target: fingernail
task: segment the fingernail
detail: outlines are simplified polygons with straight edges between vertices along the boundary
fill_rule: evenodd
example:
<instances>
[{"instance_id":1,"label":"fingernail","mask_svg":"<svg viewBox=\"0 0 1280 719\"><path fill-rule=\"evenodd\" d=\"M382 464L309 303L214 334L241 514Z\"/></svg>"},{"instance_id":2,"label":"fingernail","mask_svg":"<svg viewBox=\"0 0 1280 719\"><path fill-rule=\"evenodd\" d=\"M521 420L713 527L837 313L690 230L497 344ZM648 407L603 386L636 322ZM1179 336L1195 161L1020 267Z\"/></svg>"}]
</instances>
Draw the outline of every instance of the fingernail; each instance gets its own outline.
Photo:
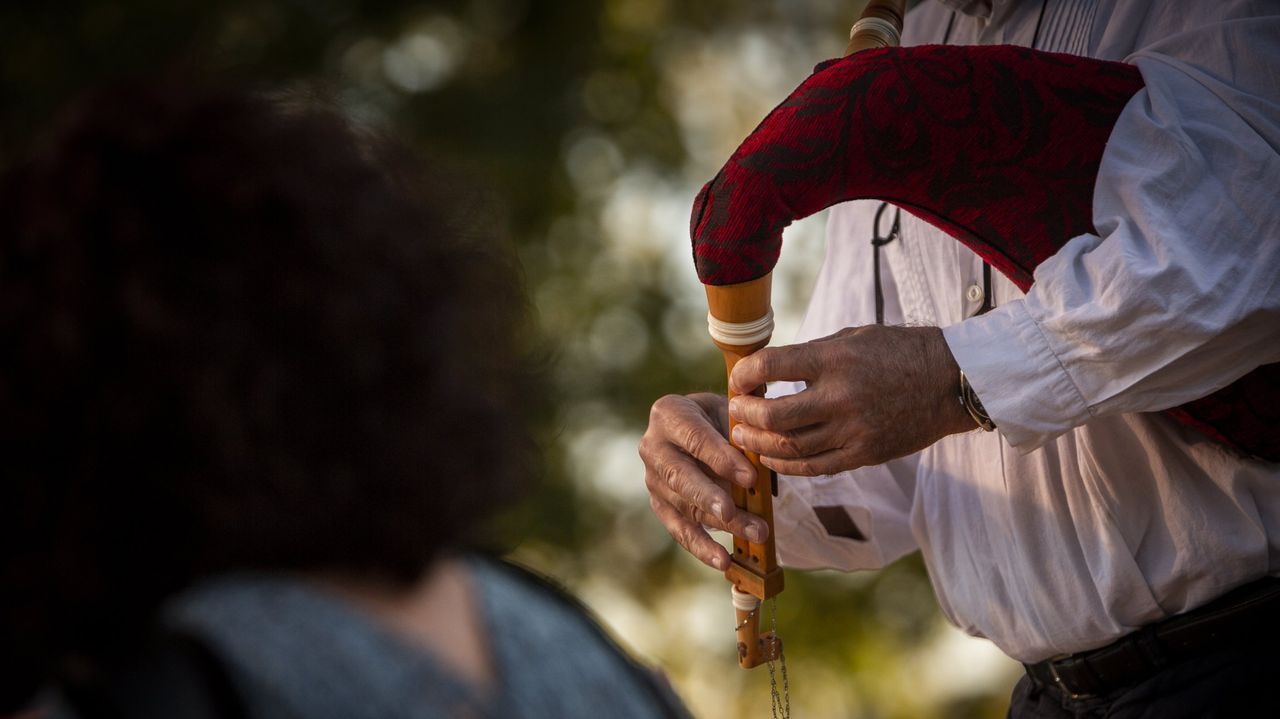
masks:
<instances>
[{"instance_id":1,"label":"fingernail","mask_svg":"<svg viewBox=\"0 0 1280 719\"><path fill-rule=\"evenodd\" d=\"M736 419L738 414L738 409L740 405L739 399L735 397L729 401L728 407L728 411L730 415Z\"/></svg>"},{"instance_id":2,"label":"fingernail","mask_svg":"<svg viewBox=\"0 0 1280 719\"><path fill-rule=\"evenodd\" d=\"M712 561L713 565L719 570L723 571L723 570L727 569L727 562L725 558L721 556L715 556Z\"/></svg>"},{"instance_id":3,"label":"fingernail","mask_svg":"<svg viewBox=\"0 0 1280 719\"><path fill-rule=\"evenodd\" d=\"M711 513L723 522L725 519L725 512L723 503L717 500L712 503L711 508Z\"/></svg>"},{"instance_id":4,"label":"fingernail","mask_svg":"<svg viewBox=\"0 0 1280 719\"><path fill-rule=\"evenodd\" d=\"M734 427L731 434L732 440L735 445L741 447L743 431L740 427Z\"/></svg>"},{"instance_id":5,"label":"fingernail","mask_svg":"<svg viewBox=\"0 0 1280 719\"><path fill-rule=\"evenodd\" d=\"M739 469L736 473L739 483L745 486L751 486L754 482L756 478L756 472L745 469Z\"/></svg>"},{"instance_id":6,"label":"fingernail","mask_svg":"<svg viewBox=\"0 0 1280 719\"><path fill-rule=\"evenodd\" d=\"M748 540L755 543L760 543L763 539L763 533L760 527L753 524L747 527L745 531Z\"/></svg>"}]
</instances>

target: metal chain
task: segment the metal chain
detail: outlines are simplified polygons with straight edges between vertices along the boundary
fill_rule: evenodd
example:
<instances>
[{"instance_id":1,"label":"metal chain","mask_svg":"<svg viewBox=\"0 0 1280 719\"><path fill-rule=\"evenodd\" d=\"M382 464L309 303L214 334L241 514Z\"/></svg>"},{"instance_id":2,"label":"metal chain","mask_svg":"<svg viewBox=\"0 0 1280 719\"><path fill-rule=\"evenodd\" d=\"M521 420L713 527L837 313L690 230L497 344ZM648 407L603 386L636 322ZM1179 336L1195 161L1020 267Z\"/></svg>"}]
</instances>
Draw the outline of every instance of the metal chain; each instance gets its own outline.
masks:
<instances>
[{"instance_id":1,"label":"metal chain","mask_svg":"<svg viewBox=\"0 0 1280 719\"><path fill-rule=\"evenodd\" d=\"M777 653L782 681L782 690L779 694L774 663L771 659L767 664L771 685L771 706L773 719L790 719L789 684L785 657L785 653L779 649ZM770 600L771 612L771 622L772 640L777 650L779 641L777 633L776 597Z\"/></svg>"}]
</instances>

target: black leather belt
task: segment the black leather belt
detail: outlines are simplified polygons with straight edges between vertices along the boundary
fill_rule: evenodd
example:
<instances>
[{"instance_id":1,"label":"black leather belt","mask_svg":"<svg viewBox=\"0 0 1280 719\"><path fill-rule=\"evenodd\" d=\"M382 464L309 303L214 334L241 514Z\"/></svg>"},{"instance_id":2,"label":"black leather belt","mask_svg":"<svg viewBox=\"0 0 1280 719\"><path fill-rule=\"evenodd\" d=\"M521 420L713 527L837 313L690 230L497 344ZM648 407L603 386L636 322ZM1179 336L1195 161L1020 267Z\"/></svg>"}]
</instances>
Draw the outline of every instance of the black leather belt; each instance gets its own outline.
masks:
<instances>
[{"instance_id":1,"label":"black leather belt","mask_svg":"<svg viewBox=\"0 0 1280 719\"><path fill-rule=\"evenodd\" d=\"M1205 652L1226 648L1243 639L1256 639L1263 634L1276 632L1280 623L1280 578L1266 577L1236 589L1200 608L1145 627L1101 648L1023 666L1034 682L1056 686L1074 699L1098 696L1140 682L1166 667Z\"/></svg>"}]
</instances>

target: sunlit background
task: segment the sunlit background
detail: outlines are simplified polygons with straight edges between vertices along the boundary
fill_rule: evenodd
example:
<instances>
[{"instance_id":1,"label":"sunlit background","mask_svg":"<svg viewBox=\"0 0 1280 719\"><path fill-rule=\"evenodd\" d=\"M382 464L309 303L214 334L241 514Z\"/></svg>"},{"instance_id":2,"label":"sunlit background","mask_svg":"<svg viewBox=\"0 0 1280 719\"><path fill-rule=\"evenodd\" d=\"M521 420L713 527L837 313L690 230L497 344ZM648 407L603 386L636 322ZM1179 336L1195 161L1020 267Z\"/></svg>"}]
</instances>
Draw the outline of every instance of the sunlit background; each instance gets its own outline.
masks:
<instances>
[{"instance_id":1,"label":"sunlit background","mask_svg":"<svg viewBox=\"0 0 1280 719\"><path fill-rule=\"evenodd\" d=\"M518 247L532 304L554 351L557 413L545 419L548 473L533 503L503 523L518 559L556 577L583 599L626 647L664 671L698 717L767 716L768 674L738 669L727 585L719 574L683 555L650 513L636 448L651 402L664 393L723 389L723 363L705 334L705 300L692 268L687 227L692 197L756 123L820 60L837 55L862 2L826 0L457 0L442 2L327 0L155 0L135 2L5 3L0 9L0 163L37 138L55 109L81 88L138 72L203 70L280 83L309 81L364 122L388 128L492 195L477 202L477 219ZM819 717L1001 717L1019 667L985 642L965 637L942 621L920 562L912 558L877 574L790 573L776 613L786 645L795 715ZM823 250L824 215L789 228L782 262L775 273L776 343L793 337Z\"/></svg>"}]
</instances>

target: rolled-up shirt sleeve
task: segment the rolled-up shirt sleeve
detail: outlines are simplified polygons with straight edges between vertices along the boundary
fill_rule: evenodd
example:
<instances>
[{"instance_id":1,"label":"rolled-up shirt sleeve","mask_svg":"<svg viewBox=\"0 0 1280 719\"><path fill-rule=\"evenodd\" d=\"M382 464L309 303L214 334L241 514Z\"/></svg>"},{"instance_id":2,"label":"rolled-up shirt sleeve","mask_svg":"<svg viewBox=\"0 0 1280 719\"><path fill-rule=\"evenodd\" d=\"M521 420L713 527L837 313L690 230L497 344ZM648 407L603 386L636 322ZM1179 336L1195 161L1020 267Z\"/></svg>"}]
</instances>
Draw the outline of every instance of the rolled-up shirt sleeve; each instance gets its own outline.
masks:
<instances>
[{"instance_id":1,"label":"rolled-up shirt sleeve","mask_svg":"<svg viewBox=\"0 0 1280 719\"><path fill-rule=\"evenodd\" d=\"M943 330L954 356L1005 438L1014 446L1029 451L1100 414L1161 410L1203 397L1263 364L1280 361L1280 77L1274 69L1280 66L1280 19L1225 23L1205 31L1217 45L1217 58L1202 66L1185 62L1157 48L1133 56L1147 86L1129 102L1114 128L1100 167L1094 198L1095 235L1078 236L1036 269L1034 284L1026 297ZM1207 45L1205 37L1173 38L1190 52Z\"/></svg>"}]
</instances>

